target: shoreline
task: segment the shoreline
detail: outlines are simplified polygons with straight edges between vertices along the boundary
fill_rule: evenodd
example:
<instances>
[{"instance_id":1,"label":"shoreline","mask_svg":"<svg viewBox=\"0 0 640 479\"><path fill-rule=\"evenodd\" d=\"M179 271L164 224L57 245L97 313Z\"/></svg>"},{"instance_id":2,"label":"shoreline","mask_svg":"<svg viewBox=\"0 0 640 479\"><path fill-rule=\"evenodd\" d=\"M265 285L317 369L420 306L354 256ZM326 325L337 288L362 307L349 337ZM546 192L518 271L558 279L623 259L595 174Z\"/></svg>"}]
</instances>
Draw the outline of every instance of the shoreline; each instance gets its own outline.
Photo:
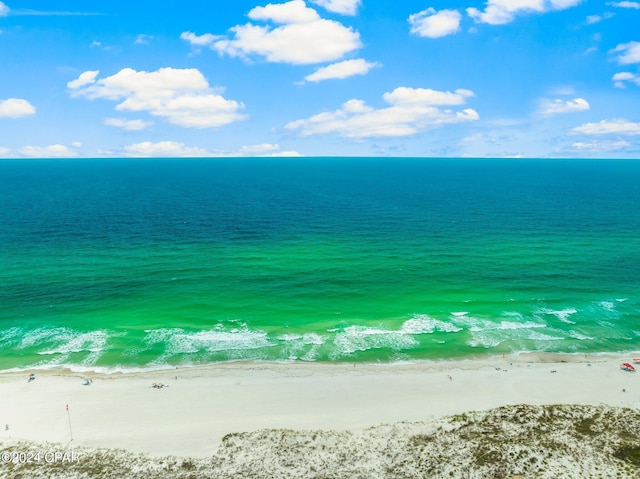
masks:
<instances>
[{"instance_id":1,"label":"shoreline","mask_svg":"<svg viewBox=\"0 0 640 479\"><path fill-rule=\"evenodd\" d=\"M123 376L161 373L169 371L204 370L208 369L256 367L260 365L301 366L322 366L350 367L354 364L361 366L383 366L394 367L409 366L440 367L450 364L457 364L490 362L508 359L512 362L556 362L560 363L587 362L595 362L605 359L640 357L640 350L624 350L620 351L584 352L571 352L521 351L509 353L498 353L476 354L451 358L429 359L405 359L393 361L329 361L294 359L267 360L245 359L218 361L176 365L166 364L154 366L96 366L70 365L66 364L56 365L35 365L16 368L0 369L0 376L16 374L22 375L31 373L48 374L65 374L101 376L123 375Z\"/></svg>"},{"instance_id":2,"label":"shoreline","mask_svg":"<svg viewBox=\"0 0 640 479\"><path fill-rule=\"evenodd\" d=\"M0 420L2 444L18 441L35 441L94 448L115 448L154 456L207 457L214 453L228 434L271 429L358 431L383 424L434 420L447 416L520 404L536 405L569 404L640 408L640 375L620 370L620 363L630 360L634 353L572 354L538 353L532 352L489 358L403 363L232 362L137 372L94 373L65 370L30 370L0 373ZM27 382L29 371L35 372L36 380ZM158 390L150 386L154 383L168 385ZM92 384L83 385L84 378L92 378Z\"/></svg>"}]
</instances>

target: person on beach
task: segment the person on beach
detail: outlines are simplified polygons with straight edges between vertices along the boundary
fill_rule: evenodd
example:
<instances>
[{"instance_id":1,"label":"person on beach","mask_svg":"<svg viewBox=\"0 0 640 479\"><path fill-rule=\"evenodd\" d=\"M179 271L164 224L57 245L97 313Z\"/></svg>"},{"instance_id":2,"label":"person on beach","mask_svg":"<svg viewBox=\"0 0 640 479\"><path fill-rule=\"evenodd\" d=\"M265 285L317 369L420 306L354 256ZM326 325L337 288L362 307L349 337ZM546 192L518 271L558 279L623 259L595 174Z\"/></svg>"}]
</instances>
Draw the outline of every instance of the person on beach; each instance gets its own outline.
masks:
<instances>
[{"instance_id":1,"label":"person on beach","mask_svg":"<svg viewBox=\"0 0 640 479\"><path fill-rule=\"evenodd\" d=\"M35 374L33 373L31 373L28 378L28 382L30 382L34 380L35 380Z\"/></svg>"}]
</instances>

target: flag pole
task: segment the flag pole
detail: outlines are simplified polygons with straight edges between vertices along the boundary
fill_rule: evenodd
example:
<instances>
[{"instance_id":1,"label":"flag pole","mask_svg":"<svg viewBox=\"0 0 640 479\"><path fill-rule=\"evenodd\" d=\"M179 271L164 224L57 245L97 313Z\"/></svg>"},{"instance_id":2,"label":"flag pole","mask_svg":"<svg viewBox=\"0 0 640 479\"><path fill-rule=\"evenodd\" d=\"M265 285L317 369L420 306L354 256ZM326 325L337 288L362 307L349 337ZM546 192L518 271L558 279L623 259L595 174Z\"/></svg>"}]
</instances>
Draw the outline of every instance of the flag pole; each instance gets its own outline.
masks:
<instances>
[{"instance_id":1,"label":"flag pole","mask_svg":"<svg viewBox=\"0 0 640 479\"><path fill-rule=\"evenodd\" d=\"M69 409L69 405L67 403L66 407L66 411L67 411L69 425L70 435L71 441L73 441L73 437L72 430L71 422Z\"/></svg>"}]
</instances>

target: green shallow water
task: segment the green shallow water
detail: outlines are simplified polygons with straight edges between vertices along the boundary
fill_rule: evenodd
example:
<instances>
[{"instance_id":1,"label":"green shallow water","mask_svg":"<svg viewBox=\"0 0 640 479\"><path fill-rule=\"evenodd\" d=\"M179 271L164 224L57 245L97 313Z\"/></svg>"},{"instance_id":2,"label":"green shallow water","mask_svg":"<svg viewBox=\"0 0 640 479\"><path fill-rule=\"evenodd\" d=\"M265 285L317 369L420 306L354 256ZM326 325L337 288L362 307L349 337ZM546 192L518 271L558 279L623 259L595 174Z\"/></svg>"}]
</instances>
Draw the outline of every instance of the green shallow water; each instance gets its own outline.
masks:
<instances>
[{"instance_id":1,"label":"green shallow water","mask_svg":"<svg viewBox=\"0 0 640 479\"><path fill-rule=\"evenodd\" d=\"M637 162L376 159L230 160L124 160L0 162L1 219L0 368L59 367L121 369L243 360L372 361L427 360L524 351L587 353L635 350L640 338L640 191L640 167Z\"/></svg>"}]
</instances>

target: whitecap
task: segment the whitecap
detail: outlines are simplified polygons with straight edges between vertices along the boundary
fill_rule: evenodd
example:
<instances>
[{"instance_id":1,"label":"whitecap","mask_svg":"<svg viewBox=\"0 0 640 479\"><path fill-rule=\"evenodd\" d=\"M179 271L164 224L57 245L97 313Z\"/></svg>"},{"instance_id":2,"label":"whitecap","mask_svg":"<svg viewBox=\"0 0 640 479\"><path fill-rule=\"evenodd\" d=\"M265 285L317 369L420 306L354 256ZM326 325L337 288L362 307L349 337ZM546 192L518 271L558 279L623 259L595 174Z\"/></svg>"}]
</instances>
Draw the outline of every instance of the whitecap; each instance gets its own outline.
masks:
<instances>
[{"instance_id":1,"label":"whitecap","mask_svg":"<svg viewBox=\"0 0 640 479\"><path fill-rule=\"evenodd\" d=\"M613 302L609 301L602 301L598 303L599 306L607 311L609 311L611 312L615 310L615 306Z\"/></svg>"},{"instance_id":2,"label":"whitecap","mask_svg":"<svg viewBox=\"0 0 640 479\"><path fill-rule=\"evenodd\" d=\"M57 338L62 340L62 344L60 344L55 348L38 351L38 355L59 355L59 357L49 362L58 364L68 359L71 354L76 353L88 352L90 353L82 362L83 365L91 365L95 363L103 353L107 342L109 338L108 332L103 330L92 331L83 333L77 332L72 332L68 330L66 334L62 335Z\"/></svg>"},{"instance_id":3,"label":"whitecap","mask_svg":"<svg viewBox=\"0 0 640 479\"><path fill-rule=\"evenodd\" d=\"M546 308L539 309L539 313L555 316L559 320L568 324L576 324L575 322L567 319L578 311L574 308L567 308L559 310L554 310Z\"/></svg>"},{"instance_id":4,"label":"whitecap","mask_svg":"<svg viewBox=\"0 0 640 479\"><path fill-rule=\"evenodd\" d=\"M325 337L321 336L316 333L312 333L298 334L287 333L279 336L276 339L287 342L297 342L306 345L320 345L325 343Z\"/></svg>"},{"instance_id":5,"label":"whitecap","mask_svg":"<svg viewBox=\"0 0 640 479\"><path fill-rule=\"evenodd\" d=\"M292 360L301 359L307 361L314 361L318 356L318 349L326 342L326 337L315 333L296 334L290 333L279 335L276 339L284 342L283 349L283 355Z\"/></svg>"},{"instance_id":6,"label":"whitecap","mask_svg":"<svg viewBox=\"0 0 640 479\"><path fill-rule=\"evenodd\" d=\"M389 348L396 351L414 347L419 344L411 335L401 332L362 326L350 326L335 335L334 342L336 349L332 355L337 357L345 355L349 355L359 351L365 351L373 349Z\"/></svg>"},{"instance_id":7,"label":"whitecap","mask_svg":"<svg viewBox=\"0 0 640 479\"><path fill-rule=\"evenodd\" d=\"M504 338L497 337L497 335L493 334L483 334L479 332L473 334L471 339L466 342L466 344L472 347L481 347L486 349L493 348L498 346L504 342Z\"/></svg>"},{"instance_id":8,"label":"whitecap","mask_svg":"<svg viewBox=\"0 0 640 479\"><path fill-rule=\"evenodd\" d=\"M583 334L576 331L572 331L569 333L571 338L579 340L593 340L596 338L589 336L587 336Z\"/></svg>"},{"instance_id":9,"label":"whitecap","mask_svg":"<svg viewBox=\"0 0 640 479\"><path fill-rule=\"evenodd\" d=\"M536 341L560 341L565 339L562 337L553 336L535 331L533 331L528 337L528 339Z\"/></svg>"},{"instance_id":10,"label":"whitecap","mask_svg":"<svg viewBox=\"0 0 640 479\"><path fill-rule=\"evenodd\" d=\"M218 329L193 332L187 332L181 329L158 330L152 339L154 343L158 342L158 338L162 338L161 342L165 344L166 353L170 355L194 353L205 351L211 353L216 352L243 351L263 348L274 345L269 340L265 331L254 331L247 329L234 329L230 331L216 330Z\"/></svg>"},{"instance_id":11,"label":"whitecap","mask_svg":"<svg viewBox=\"0 0 640 479\"><path fill-rule=\"evenodd\" d=\"M6 330L0 331L0 344L9 343L13 342L20 341L24 333L23 328L13 327Z\"/></svg>"},{"instance_id":12,"label":"whitecap","mask_svg":"<svg viewBox=\"0 0 640 479\"><path fill-rule=\"evenodd\" d=\"M414 335L425 334L430 334L436 332L457 332L463 329L451 323L435 319L428 315L421 314L419 315L415 315L411 318L403 323L400 330L401 333Z\"/></svg>"},{"instance_id":13,"label":"whitecap","mask_svg":"<svg viewBox=\"0 0 640 479\"><path fill-rule=\"evenodd\" d=\"M501 330L511 330L528 329L545 328L548 327L544 324L539 323L530 321L527 321L523 323L519 322L506 321L502 321L496 325L496 329Z\"/></svg>"},{"instance_id":14,"label":"whitecap","mask_svg":"<svg viewBox=\"0 0 640 479\"><path fill-rule=\"evenodd\" d=\"M46 343L56 339L66 338L72 335L72 330L65 328L39 328L26 333L16 348L21 349L31 348L32 347L42 343Z\"/></svg>"}]
</instances>

